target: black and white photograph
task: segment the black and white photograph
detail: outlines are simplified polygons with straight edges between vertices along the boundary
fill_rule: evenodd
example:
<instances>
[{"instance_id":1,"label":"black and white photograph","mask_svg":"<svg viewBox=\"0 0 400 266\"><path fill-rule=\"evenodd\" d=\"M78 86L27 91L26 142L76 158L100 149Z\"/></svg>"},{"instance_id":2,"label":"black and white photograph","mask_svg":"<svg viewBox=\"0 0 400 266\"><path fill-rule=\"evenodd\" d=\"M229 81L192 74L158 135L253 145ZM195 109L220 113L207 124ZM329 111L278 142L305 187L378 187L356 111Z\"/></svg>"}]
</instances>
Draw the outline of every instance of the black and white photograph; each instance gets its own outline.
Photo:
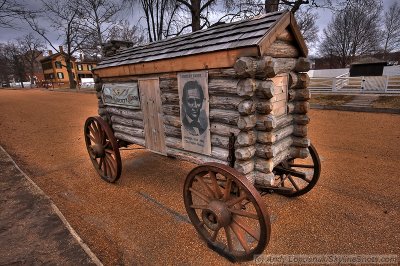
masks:
<instances>
[{"instance_id":1,"label":"black and white photograph","mask_svg":"<svg viewBox=\"0 0 400 266\"><path fill-rule=\"evenodd\" d=\"M178 83L180 102L180 112L183 148L190 151L206 154L211 154L211 148L209 126L209 107L208 90L207 83L208 85L207 71L202 72L182 73L178 74Z\"/></svg>"}]
</instances>

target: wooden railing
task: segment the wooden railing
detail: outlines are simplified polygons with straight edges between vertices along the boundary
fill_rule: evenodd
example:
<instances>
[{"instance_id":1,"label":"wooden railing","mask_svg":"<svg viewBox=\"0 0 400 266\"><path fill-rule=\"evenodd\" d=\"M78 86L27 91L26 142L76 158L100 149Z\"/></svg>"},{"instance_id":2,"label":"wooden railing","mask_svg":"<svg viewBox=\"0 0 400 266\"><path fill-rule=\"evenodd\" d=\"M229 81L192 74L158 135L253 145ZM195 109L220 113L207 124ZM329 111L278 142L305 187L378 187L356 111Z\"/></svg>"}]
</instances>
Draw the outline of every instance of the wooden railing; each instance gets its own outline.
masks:
<instances>
[{"instance_id":1,"label":"wooden railing","mask_svg":"<svg viewBox=\"0 0 400 266\"><path fill-rule=\"evenodd\" d=\"M321 93L356 94L366 93L385 94L400 94L400 76L375 76L349 77L348 74L345 74L340 76L332 78L311 78L309 88L312 93Z\"/></svg>"}]
</instances>

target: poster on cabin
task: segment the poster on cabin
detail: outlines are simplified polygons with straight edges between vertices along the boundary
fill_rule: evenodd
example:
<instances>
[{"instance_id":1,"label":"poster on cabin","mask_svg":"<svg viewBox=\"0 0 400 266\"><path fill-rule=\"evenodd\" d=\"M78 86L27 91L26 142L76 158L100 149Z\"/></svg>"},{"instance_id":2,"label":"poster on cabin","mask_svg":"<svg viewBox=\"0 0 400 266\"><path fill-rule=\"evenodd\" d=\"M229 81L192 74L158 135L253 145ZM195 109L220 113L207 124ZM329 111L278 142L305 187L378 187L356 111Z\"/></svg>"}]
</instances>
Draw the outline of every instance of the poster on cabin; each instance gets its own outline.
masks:
<instances>
[{"instance_id":1,"label":"poster on cabin","mask_svg":"<svg viewBox=\"0 0 400 266\"><path fill-rule=\"evenodd\" d=\"M102 98L104 105L113 106L120 106L125 108L136 109L140 109L140 101L138 91L138 87L137 83L125 83L121 84L115 83L109 84L104 84L102 90Z\"/></svg>"},{"instance_id":2,"label":"poster on cabin","mask_svg":"<svg viewBox=\"0 0 400 266\"><path fill-rule=\"evenodd\" d=\"M182 145L184 150L190 151L207 155L211 155L210 125L209 120L209 105L208 82L208 71L202 71L200 72L194 72L178 73L178 85L180 105L180 114L182 138Z\"/></svg>"}]
</instances>

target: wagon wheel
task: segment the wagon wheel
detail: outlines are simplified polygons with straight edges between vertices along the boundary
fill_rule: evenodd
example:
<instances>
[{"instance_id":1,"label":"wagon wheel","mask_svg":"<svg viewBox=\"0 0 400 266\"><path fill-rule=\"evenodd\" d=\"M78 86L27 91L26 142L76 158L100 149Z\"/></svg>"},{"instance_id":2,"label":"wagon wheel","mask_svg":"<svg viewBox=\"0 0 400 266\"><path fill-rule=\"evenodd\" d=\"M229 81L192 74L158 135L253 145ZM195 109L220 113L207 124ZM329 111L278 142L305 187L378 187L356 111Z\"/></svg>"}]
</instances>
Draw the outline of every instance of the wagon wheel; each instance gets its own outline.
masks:
<instances>
[{"instance_id":1,"label":"wagon wheel","mask_svg":"<svg viewBox=\"0 0 400 266\"><path fill-rule=\"evenodd\" d=\"M187 212L191 221L198 232L211 248L232 261L239 261L252 260L254 255L262 253L269 241L270 235L270 220L265 206L260 195L251 183L241 174L234 169L225 165L214 163L206 163L195 168L189 173L186 179L184 187L184 201Z\"/></svg>"},{"instance_id":2,"label":"wagon wheel","mask_svg":"<svg viewBox=\"0 0 400 266\"><path fill-rule=\"evenodd\" d=\"M281 192L278 189L276 192L289 197L295 197L300 196L310 191L316 184L320 176L321 170L321 164L319 156L314 146L311 143L308 148L310 155L304 159L296 158L283 163L283 167L305 174L305 176L296 176L289 174L281 174L277 177L276 182L278 182L277 186L287 188Z\"/></svg>"},{"instance_id":3,"label":"wagon wheel","mask_svg":"<svg viewBox=\"0 0 400 266\"><path fill-rule=\"evenodd\" d=\"M113 183L118 180L121 174L121 169L122 167L118 143L109 125L100 117L90 117L86 120L84 128L85 142L91 160L97 172L105 181Z\"/></svg>"}]
</instances>

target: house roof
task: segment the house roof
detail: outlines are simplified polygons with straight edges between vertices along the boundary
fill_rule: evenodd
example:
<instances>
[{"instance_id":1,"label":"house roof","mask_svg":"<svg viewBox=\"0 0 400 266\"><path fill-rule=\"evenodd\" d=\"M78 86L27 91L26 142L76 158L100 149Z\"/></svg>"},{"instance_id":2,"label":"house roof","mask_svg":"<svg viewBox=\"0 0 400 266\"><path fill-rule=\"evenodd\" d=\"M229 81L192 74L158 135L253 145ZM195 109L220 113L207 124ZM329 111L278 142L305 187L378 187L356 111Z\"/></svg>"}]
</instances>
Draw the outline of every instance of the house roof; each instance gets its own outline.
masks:
<instances>
[{"instance_id":1,"label":"house roof","mask_svg":"<svg viewBox=\"0 0 400 266\"><path fill-rule=\"evenodd\" d=\"M383 60L378 59L373 57L365 57L361 59L360 59L350 65L356 65L373 64L386 64L387 62Z\"/></svg>"},{"instance_id":2,"label":"house roof","mask_svg":"<svg viewBox=\"0 0 400 266\"><path fill-rule=\"evenodd\" d=\"M43 59L40 60L40 62L43 62L51 59L60 55L66 56L68 55L64 52L60 53L60 52L53 54L43 58ZM73 57L71 57L71 60L73 61L77 60Z\"/></svg>"},{"instance_id":3,"label":"house roof","mask_svg":"<svg viewBox=\"0 0 400 266\"><path fill-rule=\"evenodd\" d=\"M99 69L127 65L145 63L155 61L189 56L249 47L257 48L258 55L262 55L261 46L270 45L276 38L277 33L289 26L290 26L302 55L307 57L307 49L293 16L289 11L279 11L255 17L251 19L227 24L223 24L206 29L168 39L163 40L140 46L128 48L113 56L104 58L95 69Z\"/></svg>"}]
</instances>

